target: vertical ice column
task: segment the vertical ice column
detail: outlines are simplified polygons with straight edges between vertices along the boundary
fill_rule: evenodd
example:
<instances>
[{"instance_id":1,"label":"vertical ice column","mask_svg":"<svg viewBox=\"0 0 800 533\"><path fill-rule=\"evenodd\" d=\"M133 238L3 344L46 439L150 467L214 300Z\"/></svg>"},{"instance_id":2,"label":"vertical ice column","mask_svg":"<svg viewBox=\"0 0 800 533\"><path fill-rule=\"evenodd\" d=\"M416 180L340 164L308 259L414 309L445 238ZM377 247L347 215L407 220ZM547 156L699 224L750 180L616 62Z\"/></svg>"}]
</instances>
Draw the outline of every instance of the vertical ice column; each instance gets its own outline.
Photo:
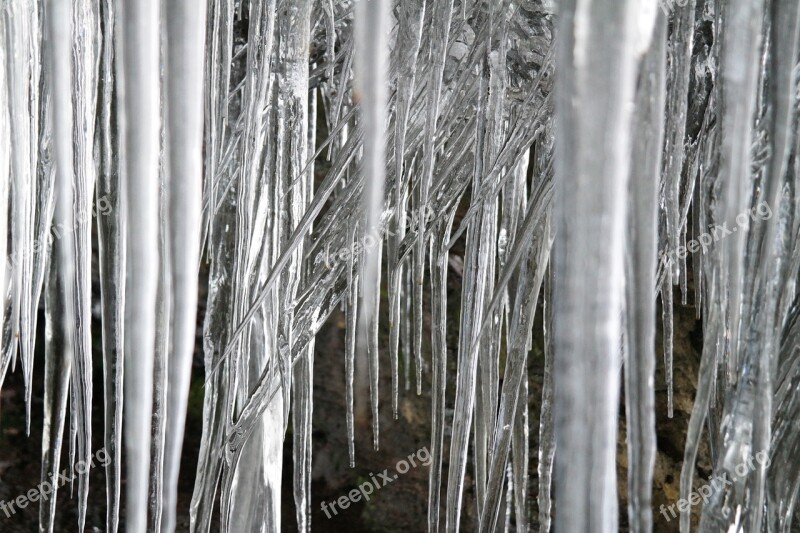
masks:
<instances>
[{"instance_id":1,"label":"vertical ice column","mask_svg":"<svg viewBox=\"0 0 800 533\"><path fill-rule=\"evenodd\" d=\"M168 366L167 423L164 463L163 513L161 529L165 533L174 531L177 500L177 488L195 338L199 255L202 193L203 89L206 3L189 0L170 0L167 4L167 107L166 112L168 155L168 220L171 262L173 313L173 326L170 332L172 340Z\"/></svg>"},{"instance_id":2,"label":"vertical ice column","mask_svg":"<svg viewBox=\"0 0 800 533\"><path fill-rule=\"evenodd\" d=\"M124 395L131 399L125 407L125 444L127 456L127 486L126 531L133 533L145 532L146 526L150 442L151 402L153 383L153 366L155 342L156 298L159 262L158 219L159 199L159 111L160 91L159 87L160 5L157 0L120 0L120 39L116 42L120 48L119 81L121 145L125 156L122 172L126 202L127 231L126 270Z\"/></svg>"},{"instance_id":3,"label":"vertical ice column","mask_svg":"<svg viewBox=\"0 0 800 533\"><path fill-rule=\"evenodd\" d=\"M364 242L371 238L377 241L374 246L365 246L366 250L360 266L363 297L359 313L356 358L361 360L363 354L368 355L373 426L374 447L378 446L379 429L378 420L378 333L377 326L380 292L380 280L382 237L379 227L384 201L384 185L386 173L385 146L388 60L389 0L375 0L356 3L355 29L356 33L356 80L361 96L361 113L364 132L364 152L362 170L364 177L364 209L366 214Z\"/></svg>"},{"instance_id":4,"label":"vertical ice column","mask_svg":"<svg viewBox=\"0 0 800 533\"><path fill-rule=\"evenodd\" d=\"M558 452L556 460L556 501L569 502L570 510L557 516L559 531L617 531L616 443L619 388L619 341L621 334L620 314L625 246L626 192L630 151L629 112L634 93L637 50L634 32L640 23L634 17L639 2L631 0L565 0L559 7L558 63L559 73L556 84L556 116L560 140L556 143L554 216L557 240L554 251L554 343L555 429Z\"/></svg>"},{"instance_id":5,"label":"vertical ice column","mask_svg":"<svg viewBox=\"0 0 800 533\"><path fill-rule=\"evenodd\" d=\"M666 18L659 13L651 45L640 66L635 115L632 128L635 136L632 146L631 171L628 196L630 208L628 223L629 250L626 254L626 338L628 343L627 358L625 362L625 395L628 455L629 522L633 531L652 532L651 494L656 451L654 374L656 365L655 342L655 327L656 305L654 289L656 276L658 237L658 189L664 131ZM666 290L672 291L671 283Z\"/></svg>"},{"instance_id":6,"label":"vertical ice column","mask_svg":"<svg viewBox=\"0 0 800 533\"><path fill-rule=\"evenodd\" d=\"M74 298L75 251L73 239L59 239L56 249L57 259L50 264L58 269L50 279L49 304L63 304L59 325L49 328L47 345L52 348L46 365L47 383L45 437L43 441L43 473L52 475L57 470L68 391L68 376L74 352L72 341L75 332ZM56 207L56 223L72 228L73 214L73 169L72 108L71 91L55 89L59 87L71 87L71 26L72 14L71 3L66 0L50 0L47 5L48 34L50 65L49 71L53 97L53 132L55 157L57 202ZM55 509L52 503L48 509L39 509L45 530L52 531L52 522ZM48 319L58 319L53 307L48 305Z\"/></svg>"}]
</instances>

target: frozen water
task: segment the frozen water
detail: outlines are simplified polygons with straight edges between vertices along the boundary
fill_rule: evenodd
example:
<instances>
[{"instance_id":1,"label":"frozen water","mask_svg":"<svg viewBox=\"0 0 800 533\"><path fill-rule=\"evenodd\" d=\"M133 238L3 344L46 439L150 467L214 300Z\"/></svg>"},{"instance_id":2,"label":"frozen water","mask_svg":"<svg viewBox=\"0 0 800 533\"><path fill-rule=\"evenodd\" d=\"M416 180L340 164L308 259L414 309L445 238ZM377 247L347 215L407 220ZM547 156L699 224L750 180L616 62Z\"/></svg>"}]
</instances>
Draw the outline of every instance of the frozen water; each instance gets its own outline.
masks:
<instances>
[{"instance_id":1,"label":"frozen water","mask_svg":"<svg viewBox=\"0 0 800 533\"><path fill-rule=\"evenodd\" d=\"M693 291L703 344L681 475L681 497L690 499L701 443L710 447L713 475L736 480L713 488L703 505L699 530L790 531L800 478L800 363L798 346L800 249L800 95L797 89L800 9L796 0L595 0L467 2L463 0L97 0L7 0L0 24L0 308L0 382L20 364L30 429L37 316L43 302L45 320L42 479L59 472L63 443L68 441L69 468L88 459L100 440L92 435L92 390L102 375L108 531L146 531L175 531L178 476L194 476L191 531L280 531L290 519L281 515L284 439L292 426L293 493L298 531L310 531L314 388L315 336L336 308L344 309L346 330L341 356L350 464L356 463L355 421L370 420L375 448L394 435L378 429L380 368L389 368L393 416L414 379L416 395L430 379L431 415L427 528L460 530L466 489L474 493L480 530L613 531L619 527L619 487L626 486L630 530L652 532L656 405L657 321L662 320L666 416L673 416L677 353L674 286L679 284L683 306ZM196 472L180 472L196 328L200 261L208 262L208 287L201 347L204 355L203 430ZM92 274L100 279L102 369L92 366ZM542 397L530 390L534 338L544 338ZM617 481L617 447L623 389L628 485ZM77 471L78 528L86 519L89 476ZM40 505L41 530L54 530L55 498ZM771 460L740 474L736 467L757 455ZM459 296L449 294L454 264L463 278ZM537 423L539 450L529 450L529 436ZM690 530L691 511L681 510L680 529ZM463 246L463 265L452 256Z\"/></svg>"}]
</instances>

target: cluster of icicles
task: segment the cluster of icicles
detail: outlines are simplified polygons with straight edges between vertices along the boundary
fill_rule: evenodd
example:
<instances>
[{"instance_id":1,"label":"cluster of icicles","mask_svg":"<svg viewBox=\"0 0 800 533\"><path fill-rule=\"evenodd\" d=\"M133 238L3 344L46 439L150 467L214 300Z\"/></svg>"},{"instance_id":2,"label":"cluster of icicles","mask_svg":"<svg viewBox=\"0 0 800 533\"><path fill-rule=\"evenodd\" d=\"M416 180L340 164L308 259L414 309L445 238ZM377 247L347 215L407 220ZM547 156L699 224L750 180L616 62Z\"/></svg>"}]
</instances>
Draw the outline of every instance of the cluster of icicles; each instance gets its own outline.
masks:
<instances>
[{"instance_id":1,"label":"cluster of icicles","mask_svg":"<svg viewBox=\"0 0 800 533\"><path fill-rule=\"evenodd\" d=\"M0 268L6 299L2 312L2 376L20 362L30 411L37 313L42 299L47 323L42 478L58 473L68 412L70 462L88 460L100 439L113 460L107 467L107 532L118 531L124 447L125 532L175 530L177 481L195 335L199 264L208 263L209 279L203 340L205 358L203 434L190 513L193 531L279 531L283 440L291 420L298 530L309 531L314 336L338 307L346 314L346 419L353 462L354 367L367 368L374 440L378 444L378 365L390 365L396 414L399 368L415 367L418 394L426 367L432 383L428 530L459 530L466 469L472 469L480 530L551 528L551 483L559 509L554 519L558 531L617 531L619 520L616 462L618 407L623 385L627 433L629 524L632 531L651 531L655 433L656 299L661 296L667 383L671 415L673 284L692 294L704 336L695 402L687 436L680 492L688 499L700 441L709 441L714 473L737 481L715 486L698 523L701 530L789 531L800 479L800 297L796 283L800 269L800 144L796 74L800 9L797 0L560 0L555 7L545 0L3 0L0 27ZM546 364L537 459L530 454L527 365L535 314L543 308ZM765 201L775 216L749 219L741 230L684 254L691 241ZM92 368L92 249L98 254L102 312L102 369ZM465 243L460 314L447 316L449 251L457 241ZM104 436L91 438L92 388L98 371L104 386ZM378 243L331 265L320 259L323 249L348 249L380 229ZM78 475L79 529L85 522L89 476ZM732 468L762 451L771 461L737 477ZM40 529L52 532L56 498L41 502ZM389 344L378 349L378 318L388 314ZM458 328L458 346L447 346L447 323ZM457 354L457 376L447 376L449 350ZM327 138L317 138L317 116L326 123ZM538 503L530 501L531 479L538 479ZM682 532L691 526L688 508L679 517ZM108 209L94 219L87 216L101 201ZM380 308L382 285L387 291L388 310Z\"/></svg>"}]
</instances>

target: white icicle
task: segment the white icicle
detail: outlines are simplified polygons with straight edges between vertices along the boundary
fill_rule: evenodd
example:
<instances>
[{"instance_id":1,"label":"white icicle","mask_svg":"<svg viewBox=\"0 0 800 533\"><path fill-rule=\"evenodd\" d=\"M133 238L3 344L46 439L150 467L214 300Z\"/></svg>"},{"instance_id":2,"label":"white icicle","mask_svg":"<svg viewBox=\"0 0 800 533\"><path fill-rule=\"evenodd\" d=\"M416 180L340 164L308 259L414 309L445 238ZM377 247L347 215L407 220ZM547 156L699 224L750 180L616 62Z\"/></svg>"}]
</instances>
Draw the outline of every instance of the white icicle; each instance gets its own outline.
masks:
<instances>
[{"instance_id":1,"label":"white icicle","mask_svg":"<svg viewBox=\"0 0 800 533\"><path fill-rule=\"evenodd\" d=\"M651 498L656 446L654 373L656 365L655 346L655 326L656 306L654 281L656 276L658 237L658 182L664 129L666 18L659 13L650 49L644 56L640 66L633 130L635 135L632 149L631 176L628 193L630 209L628 217L628 229L629 249L626 255L626 336L628 348L624 374L628 453L628 513L632 531L652 532ZM672 284L665 283L665 290L672 291Z\"/></svg>"},{"instance_id":2,"label":"white icicle","mask_svg":"<svg viewBox=\"0 0 800 533\"><path fill-rule=\"evenodd\" d=\"M167 3L167 72L166 76L167 92L166 121L168 153L168 221L171 265L173 313L171 335L171 349L168 367L167 412L167 426L164 456L164 475L162 533L170 533L175 530L178 480L195 340L198 276L197 266L200 253L200 229L201 215L203 116L203 87L206 11L205 3L188 0L172 0Z\"/></svg>"},{"instance_id":3,"label":"white icicle","mask_svg":"<svg viewBox=\"0 0 800 533\"><path fill-rule=\"evenodd\" d=\"M126 532L140 533L146 530L149 461L150 451L150 423L152 390L159 252L158 244L159 148L160 7L158 0L120 0L119 22L120 36L117 42L119 48L118 95L121 102L119 121L125 158L122 172L126 203L124 208L127 230L125 320L125 396L139 401L128 402L125 407L125 445L127 456L127 483Z\"/></svg>"},{"instance_id":4,"label":"white icicle","mask_svg":"<svg viewBox=\"0 0 800 533\"><path fill-rule=\"evenodd\" d=\"M56 221L64 227L73 227L73 155L72 132L72 102L70 92L58 88L71 86L71 68L72 10L69 2L62 0L50 0L47 5L48 39L49 44L51 93L53 100L53 128L57 192ZM61 298L54 299L53 304L62 303L59 335L51 353L52 382L49 387L49 420L55 427L43 442L43 452L50 460L42 465L48 474L57 471L61 432L67 393L66 377L62 372L71 368L74 351L73 347L75 327L74 304L75 242L71 239L60 239L56 248L58 256L56 260L58 281L53 288ZM44 522L52 531L52 519L55 509L52 503L49 510L41 510L49 522Z\"/></svg>"},{"instance_id":5,"label":"white icicle","mask_svg":"<svg viewBox=\"0 0 800 533\"><path fill-rule=\"evenodd\" d=\"M558 450L556 496L557 502L570 502L570 512L557 514L559 531L613 531L617 529L617 488L615 468L619 387L619 343L624 249L628 160L630 152L629 109L634 94L636 61L634 31L635 0L568 0L559 4L559 33L558 48L560 75L556 82L556 115L559 140L556 144L554 217L557 239L553 259L556 276L554 290L554 340L555 428Z\"/></svg>"},{"instance_id":6,"label":"white icicle","mask_svg":"<svg viewBox=\"0 0 800 533\"><path fill-rule=\"evenodd\" d=\"M8 190L11 177L11 166L10 157L11 137L10 118L8 112L9 86L6 69L0 67L0 295L6 295L7 272L6 268L8 244L7 240L8 230ZM4 22L0 19L0 42L5 42L8 29ZM0 47L0 65L5 65L7 60L5 48ZM4 305L0 303L0 334L4 320ZM0 374L5 374L5 365L0 364ZM0 344L0 354L4 353L3 348ZM0 385L4 379L0 377ZM4 297L0 302L4 302ZM0 338L2 342L2 333Z\"/></svg>"},{"instance_id":7,"label":"white icicle","mask_svg":"<svg viewBox=\"0 0 800 533\"><path fill-rule=\"evenodd\" d=\"M94 2L82 0L73 3L73 83L74 125L73 138L75 154L73 206L74 216L71 226L56 226L55 232L62 232L61 238L73 241L75 249L74 300L75 331L73 340L74 356L72 367L71 398L77 419L71 422L77 426L77 446L78 460L87 463L92 459L92 406L93 378L91 324L91 281L92 231L91 216L97 170L95 156L95 130L97 103L99 40L99 6ZM79 473L79 527L83 530L88 494L88 473ZM56 86L55 91L62 90ZM80 90L85 87L91 90Z\"/></svg>"},{"instance_id":8,"label":"white icicle","mask_svg":"<svg viewBox=\"0 0 800 533\"><path fill-rule=\"evenodd\" d=\"M359 305L360 313L358 323L357 352L368 354L369 362L374 445L377 450L379 437L378 406L378 369L377 322L380 294L381 243L383 238L379 230L380 218L384 202L384 185L386 174L385 145L388 56L389 2L385 1L357 2L355 7L356 55L356 79L361 101L361 114L364 131L364 153L362 171L365 177L364 198L363 203L366 216L364 231L364 256L360 264L363 301ZM373 246L367 246L367 238L377 241Z\"/></svg>"}]
</instances>

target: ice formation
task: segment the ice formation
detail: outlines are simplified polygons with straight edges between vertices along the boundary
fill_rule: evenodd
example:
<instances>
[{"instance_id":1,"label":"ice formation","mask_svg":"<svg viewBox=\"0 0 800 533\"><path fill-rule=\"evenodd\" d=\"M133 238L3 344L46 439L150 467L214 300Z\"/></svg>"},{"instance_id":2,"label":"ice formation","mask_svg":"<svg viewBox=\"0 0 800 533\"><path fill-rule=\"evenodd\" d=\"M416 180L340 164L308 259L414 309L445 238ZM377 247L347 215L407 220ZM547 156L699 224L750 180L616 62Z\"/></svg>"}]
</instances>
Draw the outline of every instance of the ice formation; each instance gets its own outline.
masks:
<instances>
[{"instance_id":1,"label":"ice formation","mask_svg":"<svg viewBox=\"0 0 800 533\"><path fill-rule=\"evenodd\" d=\"M616 445L623 396L628 458L628 523L631 531L653 531L652 487L656 445L655 419L656 315L660 305L669 416L673 408L673 286L686 304L689 291L702 320L703 346L681 477L681 496L690 497L700 442L708 441L714 474L732 482L713 486L701 510L700 531L789 532L800 482L800 319L800 146L797 80L799 9L798 0L496 0L3 0L0 29L0 286L4 291L0 383L19 361L30 411L37 318L42 303L46 322L42 479L58 473L65 442L70 464L87 459L100 439L113 460L106 466L107 532L175 531L177 487L195 337L200 263L208 263L209 281L201 348L205 356L203 434L190 512L192 531L278 531L287 519L309 532L315 336L334 309L345 311L346 423L353 463L354 395L367 385L374 444L392 435L379 432L378 409L397 410L402 369L414 368L417 395L428 367L432 380L428 531L460 529L466 476L473 480L480 530L616 531L620 522ZM528 359L536 314L544 323L545 377L540 412L529 412ZM292 425L296 518L281 517L282 450L288 424ZM460 312L448 312L447 276L454 243L465 243ZM100 272L103 367L92 366L92 268ZM103 383L103 437L92 434L92 389L97 379ZM392 406L378 405L379 365L391 367ZM87 507L88 475L78 475L78 526L82 531ZM53 531L55 498L40 502L40 529ZM735 466L763 453L771 459L741 474ZM388 350L379 345L379 317L388 316ZM529 450L528 434L538 422L540 450ZM356 364L369 369L366 385L353 378ZM681 508L680 529L690 530L690 511ZM448 375L448 351L456 356L456 376ZM327 250L352 250L330 264ZM457 345L448 347L447 330L457 328ZM384 287L389 310L379 309ZM91 218L102 202L108 213Z\"/></svg>"}]
</instances>

